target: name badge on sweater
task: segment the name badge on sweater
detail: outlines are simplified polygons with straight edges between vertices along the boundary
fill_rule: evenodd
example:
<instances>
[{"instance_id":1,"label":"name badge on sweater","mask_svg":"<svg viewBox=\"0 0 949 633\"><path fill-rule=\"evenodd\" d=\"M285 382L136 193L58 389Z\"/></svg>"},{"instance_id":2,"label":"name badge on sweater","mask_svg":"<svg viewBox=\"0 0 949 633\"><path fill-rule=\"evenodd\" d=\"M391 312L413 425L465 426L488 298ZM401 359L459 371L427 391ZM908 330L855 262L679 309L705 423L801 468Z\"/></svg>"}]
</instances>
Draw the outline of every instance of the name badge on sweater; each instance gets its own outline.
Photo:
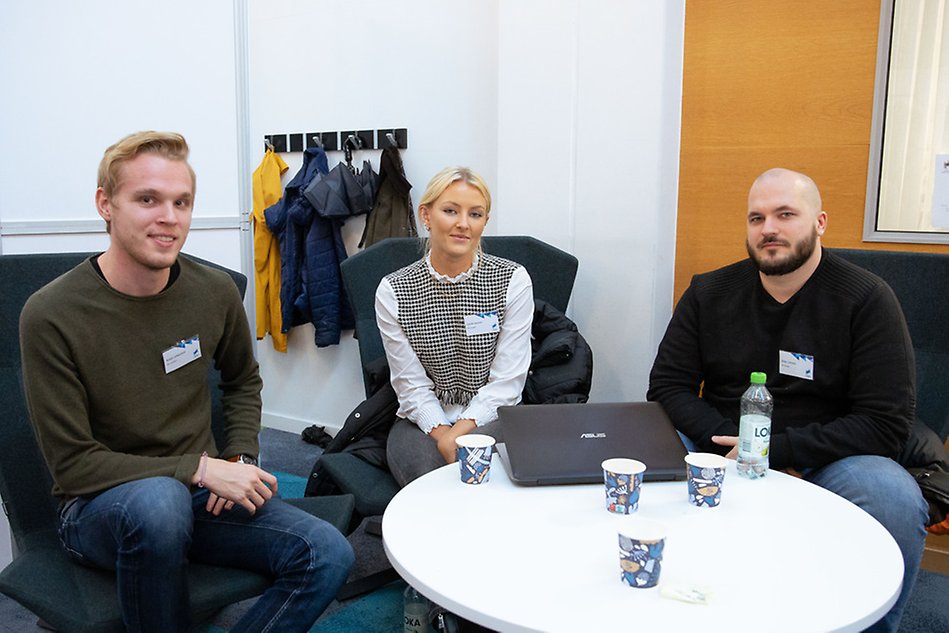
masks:
<instances>
[{"instance_id":1,"label":"name badge on sweater","mask_svg":"<svg viewBox=\"0 0 949 633\"><path fill-rule=\"evenodd\" d=\"M184 339L180 341L172 347L165 350L162 354L166 375L200 358L201 354L199 335L195 335L188 339Z\"/></svg>"},{"instance_id":2,"label":"name badge on sweater","mask_svg":"<svg viewBox=\"0 0 949 633\"><path fill-rule=\"evenodd\" d=\"M814 357L809 355L799 353L789 352L781 350L779 353L779 370L782 375L792 376L808 380L814 380Z\"/></svg>"},{"instance_id":3,"label":"name badge on sweater","mask_svg":"<svg viewBox=\"0 0 949 633\"><path fill-rule=\"evenodd\" d=\"M465 328L467 336L497 332L499 331L499 321L498 314L495 310L494 312L481 313L470 315L464 317Z\"/></svg>"}]
</instances>

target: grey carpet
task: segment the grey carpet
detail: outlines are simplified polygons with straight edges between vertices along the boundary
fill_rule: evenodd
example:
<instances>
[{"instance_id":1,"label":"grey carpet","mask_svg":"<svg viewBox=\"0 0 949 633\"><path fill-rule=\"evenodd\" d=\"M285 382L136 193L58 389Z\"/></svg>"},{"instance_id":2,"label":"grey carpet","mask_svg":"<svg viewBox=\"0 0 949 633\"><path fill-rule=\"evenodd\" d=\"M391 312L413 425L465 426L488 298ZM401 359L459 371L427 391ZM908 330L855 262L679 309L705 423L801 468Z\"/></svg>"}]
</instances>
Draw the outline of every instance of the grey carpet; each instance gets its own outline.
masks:
<instances>
[{"instance_id":1,"label":"grey carpet","mask_svg":"<svg viewBox=\"0 0 949 633\"><path fill-rule=\"evenodd\" d=\"M314 444L310 444L302 440L301 435L273 429L264 428L261 432L260 438L261 454L260 459L262 467L268 470L279 471L304 477L308 477L317 457L322 453L322 449Z\"/></svg>"},{"instance_id":2,"label":"grey carpet","mask_svg":"<svg viewBox=\"0 0 949 633\"><path fill-rule=\"evenodd\" d=\"M949 576L921 571L901 624L900 633L949 633ZM261 461L264 468L308 478L313 463L322 451L319 447L304 442L299 435L265 428L261 435ZM357 558L350 579L354 580L388 567L380 537L366 533L364 521L348 538L356 553ZM43 629L36 627L36 617L6 596L0 595L0 633L42 633ZM225 630L234 624L254 600L249 600L232 606L219 613L212 624ZM349 601L332 603L320 620L327 618L347 605Z\"/></svg>"},{"instance_id":3,"label":"grey carpet","mask_svg":"<svg viewBox=\"0 0 949 633\"><path fill-rule=\"evenodd\" d=\"M932 572L921 570L918 577L901 621L899 633L949 633L949 576Z\"/></svg>"}]
</instances>

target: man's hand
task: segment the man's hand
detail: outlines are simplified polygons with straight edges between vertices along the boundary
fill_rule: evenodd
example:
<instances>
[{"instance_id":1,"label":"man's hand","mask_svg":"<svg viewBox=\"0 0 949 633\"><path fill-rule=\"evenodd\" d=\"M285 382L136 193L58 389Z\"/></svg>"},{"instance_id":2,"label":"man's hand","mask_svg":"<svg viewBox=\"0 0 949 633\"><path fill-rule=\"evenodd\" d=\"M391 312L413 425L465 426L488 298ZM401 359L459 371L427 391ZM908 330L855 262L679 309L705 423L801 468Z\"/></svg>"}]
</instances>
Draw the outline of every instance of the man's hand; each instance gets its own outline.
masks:
<instances>
[{"instance_id":1,"label":"man's hand","mask_svg":"<svg viewBox=\"0 0 949 633\"><path fill-rule=\"evenodd\" d=\"M217 517L223 510L230 510L236 504L243 506L253 515L257 508L262 506L277 492L278 486L277 478L268 472L249 464L236 463L207 457L207 466L203 477L204 485L211 492L205 509Z\"/></svg>"},{"instance_id":2,"label":"man's hand","mask_svg":"<svg viewBox=\"0 0 949 633\"><path fill-rule=\"evenodd\" d=\"M453 463L457 461L457 446L455 442L456 438L466 434L477 427L474 420L468 419L459 419L452 425L441 425L434 428L429 435L436 443L439 452L448 464Z\"/></svg>"},{"instance_id":3,"label":"man's hand","mask_svg":"<svg viewBox=\"0 0 949 633\"><path fill-rule=\"evenodd\" d=\"M733 448L724 456L727 458L736 460L738 448L737 449L738 438L734 436L712 436L712 441L717 444L723 446L730 446ZM784 473L799 478L803 478L803 475L798 471L793 468L789 467L782 470Z\"/></svg>"},{"instance_id":4,"label":"man's hand","mask_svg":"<svg viewBox=\"0 0 949 633\"><path fill-rule=\"evenodd\" d=\"M713 442L721 446L727 446L731 448L725 456L727 459L737 459L738 447L738 436L725 436L717 435L711 437Z\"/></svg>"}]
</instances>

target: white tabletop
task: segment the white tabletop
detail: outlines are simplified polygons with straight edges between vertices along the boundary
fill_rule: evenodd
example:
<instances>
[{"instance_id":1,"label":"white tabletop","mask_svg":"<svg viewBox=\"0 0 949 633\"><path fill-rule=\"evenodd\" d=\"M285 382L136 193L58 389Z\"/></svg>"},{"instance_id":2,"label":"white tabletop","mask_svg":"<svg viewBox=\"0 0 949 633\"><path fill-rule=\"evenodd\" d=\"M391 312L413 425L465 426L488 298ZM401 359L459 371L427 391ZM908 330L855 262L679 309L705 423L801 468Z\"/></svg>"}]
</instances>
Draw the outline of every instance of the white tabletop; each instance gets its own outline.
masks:
<instances>
[{"instance_id":1,"label":"white tabletop","mask_svg":"<svg viewBox=\"0 0 949 633\"><path fill-rule=\"evenodd\" d=\"M457 465L448 465L418 479L395 495L382 520L386 555L403 578L436 603L472 621L500 631L591 631L673 630L860 631L888 612L902 587L903 561L895 541L876 520L844 499L804 481L771 470L763 480L750 481L738 476L732 461L726 474L721 507L699 509L688 504L685 482L645 484L636 515L611 515L605 508L603 485L520 487L509 481L501 458L495 456L489 483L478 486L460 483ZM660 587L650 589L629 588L620 581L617 529L638 517L661 521L668 527ZM698 586L711 592L708 605L691 604L661 596L664 587Z\"/></svg>"}]
</instances>

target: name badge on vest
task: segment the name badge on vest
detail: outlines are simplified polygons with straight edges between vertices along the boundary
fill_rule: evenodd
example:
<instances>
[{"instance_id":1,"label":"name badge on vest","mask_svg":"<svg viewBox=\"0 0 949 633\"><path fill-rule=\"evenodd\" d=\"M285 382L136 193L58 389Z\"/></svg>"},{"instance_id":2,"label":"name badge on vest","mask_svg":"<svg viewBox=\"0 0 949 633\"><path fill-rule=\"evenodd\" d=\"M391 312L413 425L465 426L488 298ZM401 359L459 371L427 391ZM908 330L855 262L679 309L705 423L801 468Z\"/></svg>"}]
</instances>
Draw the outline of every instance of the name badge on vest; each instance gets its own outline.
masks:
<instances>
[{"instance_id":1,"label":"name badge on vest","mask_svg":"<svg viewBox=\"0 0 949 633\"><path fill-rule=\"evenodd\" d=\"M480 334L494 333L499 331L499 321L498 314L495 310L494 312L481 313L470 315L464 317L465 328L467 336L472 336Z\"/></svg>"},{"instance_id":2,"label":"name badge on vest","mask_svg":"<svg viewBox=\"0 0 949 633\"><path fill-rule=\"evenodd\" d=\"M201 354L199 335L195 335L188 339L183 339L173 346L164 351L162 354L166 375L200 358Z\"/></svg>"},{"instance_id":3,"label":"name badge on vest","mask_svg":"<svg viewBox=\"0 0 949 633\"><path fill-rule=\"evenodd\" d=\"M779 353L779 374L792 376L808 380L814 380L814 357L809 355L799 353L789 352L781 350Z\"/></svg>"}]
</instances>

